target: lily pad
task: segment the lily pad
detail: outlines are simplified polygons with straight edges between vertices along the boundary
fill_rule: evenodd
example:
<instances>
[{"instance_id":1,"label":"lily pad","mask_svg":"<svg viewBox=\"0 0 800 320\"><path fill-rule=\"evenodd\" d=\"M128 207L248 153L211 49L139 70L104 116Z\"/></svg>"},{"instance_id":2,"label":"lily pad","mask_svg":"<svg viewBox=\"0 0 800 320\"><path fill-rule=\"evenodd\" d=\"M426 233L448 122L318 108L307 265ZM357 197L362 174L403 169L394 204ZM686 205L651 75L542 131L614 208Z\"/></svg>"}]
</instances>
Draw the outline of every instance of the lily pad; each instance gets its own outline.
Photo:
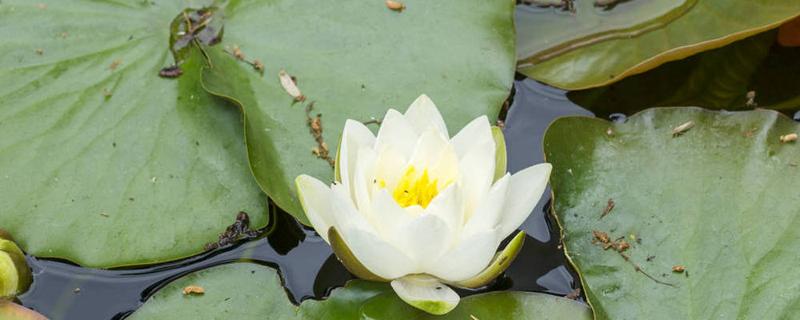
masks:
<instances>
[{"instance_id":1,"label":"lily pad","mask_svg":"<svg viewBox=\"0 0 800 320\"><path fill-rule=\"evenodd\" d=\"M569 117L556 120L547 131L544 140L546 159L555 166L551 181L555 197L554 212L561 227L566 253L580 274L585 292L597 319L632 319L648 313L667 319L759 318L764 320L796 317L800 283L800 257L796 254L800 248L800 200L796 188L800 173L800 146L795 142L781 142L781 136L800 131L800 125L775 111L719 112L693 108L656 108L634 115L624 123L614 124L597 118Z\"/></svg>"},{"instance_id":2,"label":"lily pad","mask_svg":"<svg viewBox=\"0 0 800 320\"><path fill-rule=\"evenodd\" d=\"M349 118L363 121L380 120L390 106L403 110L420 94L428 94L441 109L452 133L479 115L486 114L495 119L512 85L514 68L513 5L510 1L454 0L433 1L417 0L402 1L407 7L401 12L391 10L381 1L366 4L362 1L264 1L243 0L230 2L226 8L225 52L219 46L208 49L214 66L204 72L203 83L210 92L237 101L245 116L246 137L251 168L260 186L280 207L307 223L294 190L294 178L303 173L328 181L333 181L333 170L328 160L333 160L345 120ZM278 77L282 70L292 77L305 99L300 103L284 89ZM322 137L326 147L320 145L310 131L306 110L313 101L313 109L307 113L312 119L321 114ZM329 159L319 159L311 152L327 151Z\"/></svg>"},{"instance_id":3,"label":"lily pad","mask_svg":"<svg viewBox=\"0 0 800 320\"><path fill-rule=\"evenodd\" d=\"M172 283L160 290L129 318L134 320L175 319L197 319L206 318L210 315L233 319L319 319L427 319L427 315L405 304L392 291L388 284L358 280L349 282L346 287L333 290L326 300L306 300L297 307L288 300L277 272L272 268L252 263L243 262L224 265L191 274ZM535 317L562 319L592 319L589 310L583 303L544 294L517 292L497 292L466 297L451 314L435 319L470 319L469 314L483 319L528 319ZM204 294L184 294L184 287L198 286L203 288Z\"/></svg>"},{"instance_id":4,"label":"lily pad","mask_svg":"<svg viewBox=\"0 0 800 320\"><path fill-rule=\"evenodd\" d=\"M108 267L151 263L176 259L198 253L233 221L238 211L248 211L255 227L265 226L267 220L265 199L249 172L241 131L242 122L236 109L202 90L199 83L200 66L204 63L197 52L183 65L184 75L177 79L160 79L158 70L173 63L169 47L169 30L171 21L189 1L147 1L113 2L81 1L26 1L4 0L0 5L0 53L0 150L0 226L10 232L25 251L40 257L64 258L89 267Z\"/></svg>"},{"instance_id":5,"label":"lily pad","mask_svg":"<svg viewBox=\"0 0 800 320\"><path fill-rule=\"evenodd\" d=\"M591 310L584 304L573 300L541 293L519 292L492 292L488 293L475 295L462 299L457 308L443 316L434 316L414 308L404 302L394 294L384 294L367 301L362 308L362 320L413 319L417 320L434 319L449 319L453 320L468 319L488 320L495 319L563 319L586 320L592 319Z\"/></svg>"},{"instance_id":6,"label":"lily pad","mask_svg":"<svg viewBox=\"0 0 800 320\"><path fill-rule=\"evenodd\" d=\"M591 1L577 1L574 14L559 12L559 9L533 10L522 4L517 10L519 72L535 79L563 89L574 90L590 88L609 84L631 75L641 73L669 61L682 59L699 52L720 47L742 38L774 28L800 14L800 2L788 0L687 0L670 2L664 1L621 1L612 9L607 11L593 7Z\"/></svg>"},{"instance_id":7,"label":"lily pad","mask_svg":"<svg viewBox=\"0 0 800 320\"><path fill-rule=\"evenodd\" d=\"M568 97L574 102L600 116L618 112L634 113L652 107L693 105L713 109L739 110L752 109L756 106L786 110L800 108L800 103L793 105L781 104L780 100L800 96L800 85L795 79L798 69L794 61L800 52L798 48L784 48L775 45L776 32L769 31L733 43L721 48L707 51L682 60L670 62L650 71L629 77L618 82L602 87L569 92ZM747 93L752 90L756 95L748 105Z\"/></svg>"}]
</instances>

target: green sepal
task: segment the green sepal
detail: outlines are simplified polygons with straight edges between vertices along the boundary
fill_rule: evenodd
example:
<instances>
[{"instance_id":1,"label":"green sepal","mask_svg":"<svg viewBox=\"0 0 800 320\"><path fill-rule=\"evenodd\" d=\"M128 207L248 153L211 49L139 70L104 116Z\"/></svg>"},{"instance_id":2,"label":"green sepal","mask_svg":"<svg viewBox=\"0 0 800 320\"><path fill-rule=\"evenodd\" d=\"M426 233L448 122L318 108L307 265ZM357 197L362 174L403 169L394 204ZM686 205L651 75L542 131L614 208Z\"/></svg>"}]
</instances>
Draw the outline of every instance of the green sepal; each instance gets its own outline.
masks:
<instances>
[{"instance_id":1,"label":"green sepal","mask_svg":"<svg viewBox=\"0 0 800 320\"><path fill-rule=\"evenodd\" d=\"M496 126L492 126L492 134L496 145L495 164L495 168L494 181L497 181L505 175L507 171L507 156L506 145L502 129Z\"/></svg>"},{"instance_id":2,"label":"green sepal","mask_svg":"<svg viewBox=\"0 0 800 320\"><path fill-rule=\"evenodd\" d=\"M328 232L328 237L329 243L338 259L339 259L348 271L359 278L372 281L387 282L389 281L373 273L362 264L355 256L335 228L331 227Z\"/></svg>"},{"instance_id":3,"label":"green sepal","mask_svg":"<svg viewBox=\"0 0 800 320\"><path fill-rule=\"evenodd\" d=\"M460 282L452 283L453 285L464 288L477 288L485 286L505 271L510 265L516 257L524 244L525 236L525 231L519 231L503 250L497 253L487 268L474 277Z\"/></svg>"},{"instance_id":4,"label":"green sepal","mask_svg":"<svg viewBox=\"0 0 800 320\"><path fill-rule=\"evenodd\" d=\"M26 263L24 254L14 242L4 239L0 239L0 298L10 298L27 291L32 281L32 274Z\"/></svg>"}]
</instances>

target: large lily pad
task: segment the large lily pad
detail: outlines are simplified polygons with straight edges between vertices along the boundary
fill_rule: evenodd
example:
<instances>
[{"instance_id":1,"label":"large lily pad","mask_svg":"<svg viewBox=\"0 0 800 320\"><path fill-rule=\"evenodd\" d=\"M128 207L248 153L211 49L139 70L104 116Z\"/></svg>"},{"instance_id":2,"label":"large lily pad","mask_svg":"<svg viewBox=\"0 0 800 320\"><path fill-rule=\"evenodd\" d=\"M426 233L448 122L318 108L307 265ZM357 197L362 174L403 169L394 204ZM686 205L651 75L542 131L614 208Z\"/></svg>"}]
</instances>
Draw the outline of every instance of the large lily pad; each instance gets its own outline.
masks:
<instances>
[{"instance_id":1,"label":"large lily pad","mask_svg":"<svg viewBox=\"0 0 800 320\"><path fill-rule=\"evenodd\" d=\"M334 290L326 300L306 300L297 307L288 300L277 273L271 268L251 263L233 263L191 274L168 285L158 292L129 318L134 320L177 319L204 319L210 316L244 320L253 319L347 319L426 319L430 317L407 305L394 295L388 284L357 280L349 282L346 287ZM435 319L470 319L470 315L483 319L592 319L589 310L584 304L562 298L543 294L516 292L496 292L463 298L461 304L450 314ZM187 295L183 292L186 287L191 285L203 287L205 293L201 295Z\"/></svg>"},{"instance_id":2,"label":"large lily pad","mask_svg":"<svg viewBox=\"0 0 800 320\"><path fill-rule=\"evenodd\" d=\"M795 142L782 143L779 136L800 131L800 125L774 111L717 112L694 108L665 108L648 110L630 117L624 124L613 124L597 118L571 117L555 120L544 137L546 158L555 166L551 180L555 197L554 210L560 224L567 254L581 275L587 297L598 319L632 319L647 315L665 319L689 319L748 318L771 319L796 317L797 303L800 299L800 254L800 200L796 188L800 173L800 146ZM692 120L694 126L675 135L673 129ZM616 241L626 241L631 248L621 250L621 243ZM672 272L683 267L684 272Z\"/></svg>"},{"instance_id":3,"label":"large lily pad","mask_svg":"<svg viewBox=\"0 0 800 320\"><path fill-rule=\"evenodd\" d=\"M202 61L196 53L184 66L185 74L177 80L158 78L159 69L173 63L168 44L170 23L189 1L132 1L128 2L68 1L7 1L0 4L0 125L0 225L12 234L24 250L33 255L68 259L86 266L103 267L150 263L188 256L202 251L204 243L214 241L240 210L250 212L254 226L266 225L265 199L250 174L242 140L240 116L235 108L205 93L199 85L199 74Z\"/></svg>"},{"instance_id":4,"label":"large lily pad","mask_svg":"<svg viewBox=\"0 0 800 320\"><path fill-rule=\"evenodd\" d=\"M615 8L608 11L593 7L592 1L576 1L576 12L572 14L561 12L557 9L535 10L522 6L517 11L519 71L535 79L563 89L575 90L600 86L614 82L631 75L646 71L669 61L678 60L699 52L720 47L739 39L776 27L800 14L800 2L789 0L687 0L683 1L620 1Z\"/></svg>"},{"instance_id":5,"label":"large lily pad","mask_svg":"<svg viewBox=\"0 0 800 320\"><path fill-rule=\"evenodd\" d=\"M214 66L204 73L204 85L210 92L235 100L243 109L250 163L259 185L282 208L307 223L295 194L294 179L302 172L327 181L333 180L333 171L329 162L312 155L312 149L320 147L308 129L305 107L313 101L314 107L309 116L322 115L322 136L333 159L345 120L349 118L364 121L381 118L389 107L403 110L420 94L428 94L442 110L452 133L482 113L495 118L512 85L514 64L514 45L512 21L513 5L510 1L454 0L435 1L415 0L402 1L407 8L401 12L391 10L381 1L366 3L362 1L264 1L242 0L230 2L226 8L225 53L219 47L208 50ZM297 103L281 86L278 75L282 69L295 77L297 85L307 99ZM263 75L252 67L257 58L264 66ZM239 53L249 62L236 61L231 54Z\"/></svg>"}]
</instances>

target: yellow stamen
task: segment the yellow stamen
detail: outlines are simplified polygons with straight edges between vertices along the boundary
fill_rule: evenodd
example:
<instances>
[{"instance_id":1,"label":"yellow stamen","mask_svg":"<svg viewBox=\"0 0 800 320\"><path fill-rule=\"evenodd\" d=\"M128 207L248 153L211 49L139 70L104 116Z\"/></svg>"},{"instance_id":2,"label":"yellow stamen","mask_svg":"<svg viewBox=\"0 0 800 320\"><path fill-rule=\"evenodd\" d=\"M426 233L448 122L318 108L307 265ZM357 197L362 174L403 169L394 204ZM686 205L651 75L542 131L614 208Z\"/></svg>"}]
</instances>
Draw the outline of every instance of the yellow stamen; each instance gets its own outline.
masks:
<instances>
[{"instance_id":1,"label":"yellow stamen","mask_svg":"<svg viewBox=\"0 0 800 320\"><path fill-rule=\"evenodd\" d=\"M396 186L393 192L393 197L400 206L405 208L410 206L417 205L425 208L440 191L437 187L438 179L430 179L427 169L424 169L421 176L416 175L416 169L410 165Z\"/></svg>"}]
</instances>

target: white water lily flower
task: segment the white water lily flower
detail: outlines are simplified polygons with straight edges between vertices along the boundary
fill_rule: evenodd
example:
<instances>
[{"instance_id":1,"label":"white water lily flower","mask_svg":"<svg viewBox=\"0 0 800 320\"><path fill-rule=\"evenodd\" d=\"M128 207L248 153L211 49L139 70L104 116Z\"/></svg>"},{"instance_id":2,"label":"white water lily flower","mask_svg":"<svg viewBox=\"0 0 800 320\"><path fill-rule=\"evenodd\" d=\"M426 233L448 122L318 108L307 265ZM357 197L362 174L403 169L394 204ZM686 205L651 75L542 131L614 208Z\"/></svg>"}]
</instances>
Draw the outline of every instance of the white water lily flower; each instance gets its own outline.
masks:
<instances>
[{"instance_id":1,"label":"white water lily flower","mask_svg":"<svg viewBox=\"0 0 800 320\"><path fill-rule=\"evenodd\" d=\"M486 116L476 118L451 139L442 117L434 104L426 95L422 95L402 114L392 109L387 112L376 138L367 127L358 121L348 120L345 126L336 163L336 182L329 187L313 177L302 175L296 179L299 196L307 217L315 229L331 246L350 272L361 278L389 282L400 298L413 306L433 314L444 314L456 307L460 297L448 286L475 288L486 285L504 271L517 254L525 235L520 231L503 251L496 253L501 242L521 225L531 212L545 190L552 167L546 163L533 166L511 175L506 172L506 152L501 130L491 127Z\"/></svg>"}]
</instances>

